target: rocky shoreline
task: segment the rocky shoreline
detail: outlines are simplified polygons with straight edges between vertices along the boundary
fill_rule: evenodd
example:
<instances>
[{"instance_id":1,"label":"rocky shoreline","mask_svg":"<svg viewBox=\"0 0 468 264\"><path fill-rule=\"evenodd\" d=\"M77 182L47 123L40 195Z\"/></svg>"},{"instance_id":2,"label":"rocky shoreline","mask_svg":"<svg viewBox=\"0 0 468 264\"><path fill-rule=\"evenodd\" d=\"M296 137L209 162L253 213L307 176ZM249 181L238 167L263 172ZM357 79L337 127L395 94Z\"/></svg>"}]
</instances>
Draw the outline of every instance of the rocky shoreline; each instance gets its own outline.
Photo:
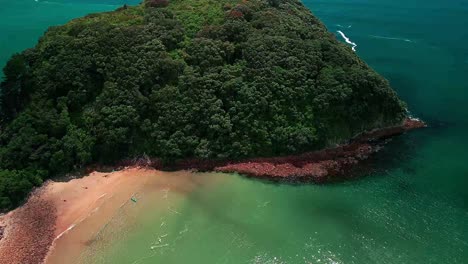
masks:
<instances>
[{"instance_id":1,"label":"rocky shoreline","mask_svg":"<svg viewBox=\"0 0 468 264\"><path fill-rule=\"evenodd\" d=\"M20 264L26 263L30 264L41 263L46 256L54 239L55 223L57 217L55 205L49 199L44 199L41 192L46 188L44 187L38 189L30 195L28 202L21 207L1 217L0 220L2 227L2 238L0 241L0 263L5 263Z\"/></svg>"},{"instance_id":2,"label":"rocky shoreline","mask_svg":"<svg viewBox=\"0 0 468 264\"><path fill-rule=\"evenodd\" d=\"M103 173L95 172L85 177L64 182L49 181L31 193L27 202L22 206L6 214L0 216L0 225L4 235L0 241L0 263L19 264L37 264L46 263L53 264L72 263L68 260L79 256L80 250L86 246L86 242L99 230L120 207L122 203L127 202L134 192L140 189L149 177L154 175L157 171L135 168L128 169L111 173ZM74 241L73 247L68 247L61 244L68 239ZM72 230L79 229L75 235L62 236ZM93 217L89 225L83 224L86 219ZM63 260L64 255L68 258L67 262Z\"/></svg>"},{"instance_id":3,"label":"rocky shoreline","mask_svg":"<svg viewBox=\"0 0 468 264\"><path fill-rule=\"evenodd\" d=\"M210 171L230 173L237 173L252 177L261 178L278 181L290 180L305 181L310 181L318 183L323 183L335 180L343 175L362 161L366 160L374 153L380 150L387 139L397 135L402 134L408 131L425 127L427 126L423 121L413 118L407 118L401 125L378 129L360 134L355 137L347 144L322 150L300 154L280 157L262 158L254 158L235 161L231 160L223 160L219 161L191 159L179 161L169 165L163 164L160 160L147 158L122 161L118 167L135 166L145 166L160 170L181 170Z\"/></svg>"},{"instance_id":4,"label":"rocky shoreline","mask_svg":"<svg viewBox=\"0 0 468 264\"><path fill-rule=\"evenodd\" d=\"M298 155L273 158L257 159L248 160L243 162L228 164L224 166L218 166L214 168L215 171L224 172L234 172L253 177L264 178L275 180L294 179L304 181L312 181L318 183L322 183L335 180L338 177L342 176L359 163L367 159L374 153L380 150L385 142L384 140L403 133L410 130L426 127L425 123L418 119L408 119L400 126L398 126L375 130L370 132L364 133L352 139L350 143L342 146Z\"/></svg>"},{"instance_id":5,"label":"rocky shoreline","mask_svg":"<svg viewBox=\"0 0 468 264\"><path fill-rule=\"evenodd\" d=\"M141 179L127 177L121 178L126 180L113 180L103 185L100 181L108 181L108 174L103 173L100 177L82 179L79 185L101 187L94 191L94 196L89 196L88 187L74 188L79 192L75 195L64 187L71 183L47 183L42 187L33 192L25 205L0 217L0 263L43 263L54 241L74 222L65 216L88 213L90 207L82 212L72 199L80 200L85 208L88 202L81 198L84 193L88 193L87 198L99 201L109 186L125 186L138 185ZM354 138L349 144L333 148L296 155L282 157L249 159L235 162L231 161L213 161L185 160L172 165L171 167L163 166L161 162L157 160L144 159L123 161L119 166L109 167L113 170L127 166L150 167L159 170L184 170L211 171L243 174L248 176L273 180L309 180L314 182L321 183L340 177L361 161L366 159L381 148L384 139L415 129L425 127L425 123L416 119L408 119L400 126L396 126L364 133ZM89 170L100 170L104 167L90 167ZM132 174L129 170L115 173ZM62 191L49 191L55 188Z\"/></svg>"}]
</instances>

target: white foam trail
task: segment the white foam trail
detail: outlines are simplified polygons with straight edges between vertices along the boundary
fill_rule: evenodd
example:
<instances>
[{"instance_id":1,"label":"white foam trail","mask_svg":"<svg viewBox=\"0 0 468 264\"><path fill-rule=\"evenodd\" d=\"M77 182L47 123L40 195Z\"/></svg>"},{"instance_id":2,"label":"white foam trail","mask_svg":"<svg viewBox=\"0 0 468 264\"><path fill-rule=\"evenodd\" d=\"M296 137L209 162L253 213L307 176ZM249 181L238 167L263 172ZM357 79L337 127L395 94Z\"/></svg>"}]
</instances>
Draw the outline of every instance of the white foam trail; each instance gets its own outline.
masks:
<instances>
[{"instance_id":1,"label":"white foam trail","mask_svg":"<svg viewBox=\"0 0 468 264\"><path fill-rule=\"evenodd\" d=\"M175 210L170 207L168 207L168 211L169 210L174 213L178 214L182 214L181 213Z\"/></svg>"},{"instance_id":2,"label":"white foam trail","mask_svg":"<svg viewBox=\"0 0 468 264\"><path fill-rule=\"evenodd\" d=\"M75 3L69 2L63 2L55 0L53 1L33 0L36 2L40 2L41 4L54 5L75 5ZM97 6L110 7L118 7L122 5L112 4L88 4L91 5Z\"/></svg>"},{"instance_id":3,"label":"white foam trail","mask_svg":"<svg viewBox=\"0 0 468 264\"><path fill-rule=\"evenodd\" d=\"M408 42L413 42L412 40L403 38L387 37L384 36L370 35L371 37L379 39L395 40L396 40Z\"/></svg>"},{"instance_id":4,"label":"white foam trail","mask_svg":"<svg viewBox=\"0 0 468 264\"><path fill-rule=\"evenodd\" d=\"M71 230L77 225L73 224L64 231L58 235L55 239L55 240L58 239L66 233Z\"/></svg>"},{"instance_id":5,"label":"white foam trail","mask_svg":"<svg viewBox=\"0 0 468 264\"><path fill-rule=\"evenodd\" d=\"M351 28L352 26L353 25L343 26L340 24L336 24L337 27L342 28Z\"/></svg>"},{"instance_id":6,"label":"white foam trail","mask_svg":"<svg viewBox=\"0 0 468 264\"><path fill-rule=\"evenodd\" d=\"M184 230L180 231L179 234L182 234L188 231L188 229L186 225L184 226Z\"/></svg>"},{"instance_id":7,"label":"white foam trail","mask_svg":"<svg viewBox=\"0 0 468 264\"><path fill-rule=\"evenodd\" d=\"M164 245L159 245L151 246L150 249L152 249L152 250L157 248L166 247L170 245L168 244L162 244Z\"/></svg>"},{"instance_id":8,"label":"white foam trail","mask_svg":"<svg viewBox=\"0 0 468 264\"><path fill-rule=\"evenodd\" d=\"M90 215L96 212L101 208L99 207L95 207L97 208L93 209Z\"/></svg>"},{"instance_id":9,"label":"white foam trail","mask_svg":"<svg viewBox=\"0 0 468 264\"><path fill-rule=\"evenodd\" d=\"M346 42L347 43L352 45L352 50L355 51L356 51L357 44L351 41L342 31L338 30L337 32L341 35Z\"/></svg>"}]
</instances>

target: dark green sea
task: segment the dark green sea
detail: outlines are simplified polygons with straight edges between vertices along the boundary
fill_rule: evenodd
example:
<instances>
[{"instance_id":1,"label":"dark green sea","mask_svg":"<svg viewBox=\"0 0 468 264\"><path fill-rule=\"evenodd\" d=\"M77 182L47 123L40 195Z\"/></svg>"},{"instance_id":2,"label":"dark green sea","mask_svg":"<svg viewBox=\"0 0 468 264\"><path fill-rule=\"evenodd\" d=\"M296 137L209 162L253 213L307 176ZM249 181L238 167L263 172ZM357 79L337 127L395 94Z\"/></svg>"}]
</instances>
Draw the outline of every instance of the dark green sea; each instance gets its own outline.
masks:
<instances>
[{"instance_id":1,"label":"dark green sea","mask_svg":"<svg viewBox=\"0 0 468 264\"><path fill-rule=\"evenodd\" d=\"M100 232L78 262L93 263L164 263L355 263L359 264L376 263L422 263L468 263L468 0L305 0L304 2L340 40L356 43L356 53L381 74L390 80L393 87L407 103L412 114L427 121L431 127L395 138L367 164L369 168L359 173L364 175L354 180L328 185L304 185L274 184L226 174L195 174L194 178L199 180L198 187L189 194L182 195L169 189L151 193L142 191L141 197L145 212L130 204ZM71 19L88 13L114 9L126 2L122 0L0 0L0 64L4 65L8 57L14 53L33 46L48 26L62 24ZM133 214L140 218L130 226L124 226ZM210 182L215 178L220 182L216 187L203 183ZM158 203L158 210L151 210L151 203Z\"/></svg>"}]
</instances>

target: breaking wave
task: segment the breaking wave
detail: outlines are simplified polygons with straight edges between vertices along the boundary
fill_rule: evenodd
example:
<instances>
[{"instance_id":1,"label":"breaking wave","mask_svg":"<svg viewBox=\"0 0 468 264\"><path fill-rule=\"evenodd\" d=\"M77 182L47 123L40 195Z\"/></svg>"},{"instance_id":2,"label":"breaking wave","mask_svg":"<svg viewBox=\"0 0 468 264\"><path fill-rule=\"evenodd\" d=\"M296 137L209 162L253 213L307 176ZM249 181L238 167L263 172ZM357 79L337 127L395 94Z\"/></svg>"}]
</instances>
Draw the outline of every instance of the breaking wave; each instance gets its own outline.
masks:
<instances>
[{"instance_id":1,"label":"breaking wave","mask_svg":"<svg viewBox=\"0 0 468 264\"><path fill-rule=\"evenodd\" d=\"M351 46L352 44L352 50L355 51L356 51L357 44L356 43L351 41L342 31L338 30L337 32L342 36L346 43L350 44Z\"/></svg>"}]
</instances>

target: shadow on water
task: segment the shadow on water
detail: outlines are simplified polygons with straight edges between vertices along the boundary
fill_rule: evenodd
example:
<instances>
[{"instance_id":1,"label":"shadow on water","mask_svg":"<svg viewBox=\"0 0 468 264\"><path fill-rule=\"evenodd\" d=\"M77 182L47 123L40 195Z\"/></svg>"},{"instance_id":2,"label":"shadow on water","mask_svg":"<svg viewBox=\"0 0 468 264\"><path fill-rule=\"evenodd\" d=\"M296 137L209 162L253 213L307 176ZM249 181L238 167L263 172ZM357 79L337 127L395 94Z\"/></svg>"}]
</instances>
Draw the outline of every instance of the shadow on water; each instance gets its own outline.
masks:
<instances>
[{"instance_id":1,"label":"shadow on water","mask_svg":"<svg viewBox=\"0 0 468 264\"><path fill-rule=\"evenodd\" d=\"M299 214L300 214L302 219L311 219L319 217L327 220L325 221L332 224L335 226L341 226L345 230L352 232L356 230L365 230L362 232L370 234L377 228L367 221L363 221L363 218L355 217L360 214L355 211L349 203L345 201L337 199L326 199L317 204L310 205L310 197L305 196L301 197L297 197L291 205L297 209L291 210Z\"/></svg>"},{"instance_id":2,"label":"shadow on water","mask_svg":"<svg viewBox=\"0 0 468 264\"><path fill-rule=\"evenodd\" d=\"M332 228L322 227L319 229L322 237L330 238L335 236L337 240L342 241L346 247L351 247L354 253L359 255L362 261L366 259L370 261L373 257L374 252L366 250L370 243L374 243L378 245L384 245L391 241L397 241L401 239L399 234L391 231L385 223L380 223L373 221L366 216L362 208L353 206L353 202L340 199L327 199L316 204L311 205L310 197L303 197L292 202L293 210L297 217L304 219L304 221L311 223L318 222L313 219L320 218L319 223ZM329 249L333 251L333 246Z\"/></svg>"},{"instance_id":3,"label":"shadow on water","mask_svg":"<svg viewBox=\"0 0 468 264\"><path fill-rule=\"evenodd\" d=\"M429 125L427 128L417 130L394 137L385 142L381 150L360 163L347 174L327 184L339 184L350 181L359 181L364 180L368 177L386 177L394 171L399 170L406 175L412 175L416 174L418 169L414 165L414 160L418 158L418 154L423 147L435 138L439 138L443 134L453 128L454 124L445 123L437 120L431 120L425 119ZM414 189L409 181L399 181L398 186L402 191L409 191Z\"/></svg>"},{"instance_id":4,"label":"shadow on water","mask_svg":"<svg viewBox=\"0 0 468 264\"><path fill-rule=\"evenodd\" d=\"M418 90L414 87L421 87L417 80L413 77L405 73L393 72L383 72L384 76L388 78L392 87L394 87L403 100L405 100L409 105L413 105L412 99L418 98ZM419 117L421 113L414 113ZM392 65L391 63L387 65Z\"/></svg>"},{"instance_id":5,"label":"shadow on water","mask_svg":"<svg viewBox=\"0 0 468 264\"><path fill-rule=\"evenodd\" d=\"M214 238L221 244L212 246L219 249L214 252L205 252L206 248L201 246L196 257L192 259L193 263L210 263L215 259L232 257L231 254L235 256L238 250L244 251L243 255L248 259L254 244L256 248L263 247L263 251L272 250L284 244L284 238L281 237L281 233L261 225L254 225L248 221L243 221L243 219L249 219L250 215L245 215L244 218L238 218L230 214L230 205L223 202L235 199L236 195L229 197L232 193L219 194L215 197L206 194L212 191L200 186L200 189L194 189L191 193L186 193L184 199L186 202L177 208L178 212L176 217L171 218L171 231L179 235L170 243L173 251L178 253L161 254L154 259L166 263L180 263L181 254L191 254L187 251L191 246L187 247L187 243L206 243L210 246ZM224 203L222 204L212 200L214 198ZM210 221L208 226L205 221ZM239 258L235 261L241 261ZM193 238L195 233L196 238Z\"/></svg>"},{"instance_id":6,"label":"shadow on water","mask_svg":"<svg viewBox=\"0 0 468 264\"><path fill-rule=\"evenodd\" d=\"M363 167L372 173L384 173L392 170L399 169L408 174L415 174L415 169L412 165L412 161L418 156L418 152L428 143L435 138L437 138L451 129L454 125L435 120L429 120L427 128L416 130L393 138L385 144L381 151L372 156L366 161L363 162ZM360 173L359 166L355 172Z\"/></svg>"}]
</instances>

